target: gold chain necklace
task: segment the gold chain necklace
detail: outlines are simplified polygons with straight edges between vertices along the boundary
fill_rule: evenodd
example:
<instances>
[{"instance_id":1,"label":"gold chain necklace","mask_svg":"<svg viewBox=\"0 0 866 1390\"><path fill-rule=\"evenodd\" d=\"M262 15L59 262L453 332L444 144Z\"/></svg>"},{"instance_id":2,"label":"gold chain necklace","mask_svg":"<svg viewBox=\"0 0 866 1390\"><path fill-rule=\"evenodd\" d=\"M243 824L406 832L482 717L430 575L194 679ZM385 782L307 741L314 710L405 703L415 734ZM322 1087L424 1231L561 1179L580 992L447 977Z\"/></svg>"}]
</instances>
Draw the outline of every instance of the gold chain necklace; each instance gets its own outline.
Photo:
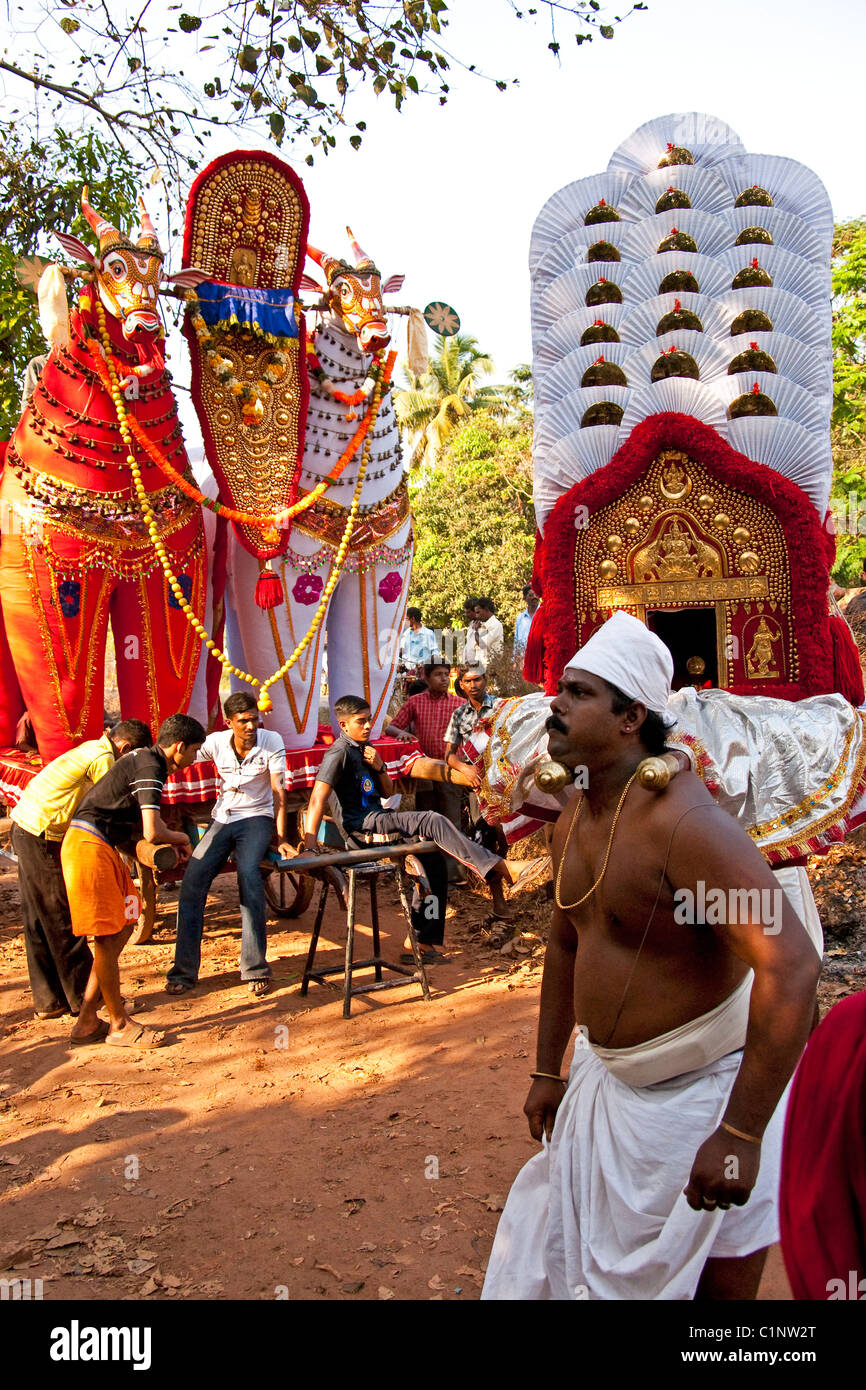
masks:
<instances>
[{"instance_id":1,"label":"gold chain necklace","mask_svg":"<svg viewBox=\"0 0 866 1390\"><path fill-rule=\"evenodd\" d=\"M565 860L585 797L581 796L570 824L557 873L555 887L555 903L560 910L571 911L579 907L588 900L601 884L607 869L612 847L616 826L628 792L637 775L636 771L629 779L624 788L615 811L611 827L603 864L599 876L590 888L582 897L572 904L564 904L561 899L561 879Z\"/></svg>"}]
</instances>

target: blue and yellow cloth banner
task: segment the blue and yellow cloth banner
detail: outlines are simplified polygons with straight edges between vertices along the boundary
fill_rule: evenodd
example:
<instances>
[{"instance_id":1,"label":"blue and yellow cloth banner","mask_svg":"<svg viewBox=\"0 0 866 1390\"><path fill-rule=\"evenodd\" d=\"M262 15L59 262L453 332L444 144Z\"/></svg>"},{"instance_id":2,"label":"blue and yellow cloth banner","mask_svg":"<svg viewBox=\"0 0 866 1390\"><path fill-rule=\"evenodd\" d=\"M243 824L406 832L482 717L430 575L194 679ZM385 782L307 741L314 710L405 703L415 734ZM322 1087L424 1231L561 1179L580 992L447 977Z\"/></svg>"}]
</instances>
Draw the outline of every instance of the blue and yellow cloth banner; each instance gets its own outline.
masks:
<instances>
[{"instance_id":1,"label":"blue and yellow cloth banner","mask_svg":"<svg viewBox=\"0 0 866 1390\"><path fill-rule=\"evenodd\" d=\"M300 336L295 310L295 298L291 288L252 288L215 281L201 282L196 289L199 311L207 327L230 326L245 327L270 340L296 339Z\"/></svg>"}]
</instances>

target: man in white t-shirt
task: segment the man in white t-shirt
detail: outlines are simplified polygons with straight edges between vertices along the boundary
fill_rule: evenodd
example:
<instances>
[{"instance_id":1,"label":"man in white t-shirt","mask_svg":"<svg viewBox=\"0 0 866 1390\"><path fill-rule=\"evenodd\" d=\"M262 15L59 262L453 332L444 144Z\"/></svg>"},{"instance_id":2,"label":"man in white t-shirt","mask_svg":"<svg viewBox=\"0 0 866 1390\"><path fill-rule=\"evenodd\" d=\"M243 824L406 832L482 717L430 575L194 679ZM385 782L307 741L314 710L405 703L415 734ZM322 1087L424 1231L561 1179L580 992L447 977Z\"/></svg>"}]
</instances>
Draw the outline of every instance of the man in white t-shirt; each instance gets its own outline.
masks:
<instances>
[{"instance_id":1,"label":"man in white t-shirt","mask_svg":"<svg viewBox=\"0 0 866 1390\"><path fill-rule=\"evenodd\" d=\"M494 601L487 597L481 597L476 600L475 611L475 621L468 630L464 658L465 664L479 664L486 668L489 663L502 655L504 648L504 633L502 624L495 614Z\"/></svg>"},{"instance_id":2,"label":"man in white t-shirt","mask_svg":"<svg viewBox=\"0 0 866 1390\"><path fill-rule=\"evenodd\" d=\"M250 992L258 997L269 989L271 971L266 959L266 910L262 877L259 868L276 830L281 855L288 858L294 851L286 844L287 830L284 792L285 778L285 748L279 734L259 729L260 717L255 699L248 693L235 693L225 701L223 708L228 729L210 734L200 748L196 761L213 761L222 783L211 824L193 852L182 881L178 906L175 959L167 978L167 994L182 994L194 989L198 979L206 899L213 880L233 853L237 866L242 932L240 966L241 980L250 982Z\"/></svg>"}]
</instances>

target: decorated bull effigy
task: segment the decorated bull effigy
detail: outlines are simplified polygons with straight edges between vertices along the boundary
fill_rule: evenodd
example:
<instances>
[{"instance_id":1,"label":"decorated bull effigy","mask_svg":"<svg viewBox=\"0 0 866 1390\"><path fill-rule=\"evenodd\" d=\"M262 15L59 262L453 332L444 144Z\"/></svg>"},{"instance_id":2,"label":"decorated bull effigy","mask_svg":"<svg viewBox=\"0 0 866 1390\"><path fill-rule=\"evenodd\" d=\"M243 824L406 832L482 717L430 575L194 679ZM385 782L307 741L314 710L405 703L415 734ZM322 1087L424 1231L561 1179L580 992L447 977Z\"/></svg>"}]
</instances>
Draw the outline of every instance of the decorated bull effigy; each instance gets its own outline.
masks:
<instances>
[{"instance_id":1,"label":"decorated bull effigy","mask_svg":"<svg viewBox=\"0 0 866 1390\"><path fill-rule=\"evenodd\" d=\"M234 688L251 687L290 751L310 748L318 737L320 680L327 634L332 691L364 691L374 712L374 737L382 727L394 678L413 544L408 495L389 387L394 364L386 313L409 314L412 368L424 371L425 331L419 311L384 307L383 296L400 288L402 276L386 281L350 235L351 263L308 246L309 207L298 175L274 156L239 152L216 159L194 182L186 216L183 272L163 277L161 249L142 203L141 234L132 240L81 199L98 248L57 233L77 267L47 266L39 280L40 317L52 347L7 452L0 502L8 518L0 551L1 744L11 744L16 721L26 706L44 760L102 729L107 625L114 634L121 708L156 729L167 714L188 709L210 725L217 716L220 673L228 671ZM216 489L200 488L191 472L164 363L158 294L181 294L187 301L184 329L192 357L192 392ZM308 339L300 289L315 291L318 325ZM70 320L66 281L86 281ZM323 271L324 285L302 273L308 253Z\"/></svg>"},{"instance_id":2,"label":"decorated bull effigy","mask_svg":"<svg viewBox=\"0 0 866 1390\"><path fill-rule=\"evenodd\" d=\"M833 222L829 199L815 174L792 160L748 153L723 121L695 113L656 118L616 149L605 172L567 185L546 203L534 225L530 253L535 391L534 489L538 529L534 582L542 600L531 630L524 673L551 695L571 655L618 609L638 617L661 637L673 655L676 727L667 742L686 751L708 786L744 825L774 865L797 864L839 840L866 817L866 748L861 667L854 640L832 597L830 574L836 551L828 511L833 466L829 435L832 371L829 267ZM564 798L536 786L534 773L546 753L545 696L502 702L473 738L487 816L515 838L556 817Z\"/></svg>"},{"instance_id":3,"label":"decorated bull effigy","mask_svg":"<svg viewBox=\"0 0 866 1390\"><path fill-rule=\"evenodd\" d=\"M69 319L64 275L52 266L40 280L40 304L54 345L6 452L0 499L6 522L0 548L0 605L14 680L4 681L4 722L8 725L20 701L27 706L45 761L103 729L105 638L110 621L119 653L117 683L124 714L158 726L164 715L189 706L199 659L199 639L189 621L204 617L208 576L200 508L172 483L157 458L182 477L188 466L175 405L165 374L157 297L163 287L196 283L196 273L162 277L163 257L149 217L142 207L140 236L133 242L91 207L85 189L81 205L99 245L96 253L76 238L57 233L65 249L79 262L88 281ZM2 742L12 742L7 726Z\"/></svg>"},{"instance_id":4,"label":"decorated bull effigy","mask_svg":"<svg viewBox=\"0 0 866 1390\"><path fill-rule=\"evenodd\" d=\"M256 685L287 748L307 748L315 739L326 633L332 700L347 690L363 692L372 704L375 737L383 724L394 677L413 549L412 526L400 444L389 388L394 361L383 296L402 287L402 276L386 280L353 238L351 263L307 244L308 207L302 185L294 172L272 155L227 155L208 166L192 187L186 223L185 257L205 269L210 280L192 295L186 331L193 363L193 397L200 418L208 461L219 484L218 514L232 522L227 561L227 640L235 680ZM298 288L318 294L319 325L307 339ZM325 285L301 273L305 252L323 270ZM410 327L417 334L418 312L411 312Z\"/></svg>"}]
</instances>

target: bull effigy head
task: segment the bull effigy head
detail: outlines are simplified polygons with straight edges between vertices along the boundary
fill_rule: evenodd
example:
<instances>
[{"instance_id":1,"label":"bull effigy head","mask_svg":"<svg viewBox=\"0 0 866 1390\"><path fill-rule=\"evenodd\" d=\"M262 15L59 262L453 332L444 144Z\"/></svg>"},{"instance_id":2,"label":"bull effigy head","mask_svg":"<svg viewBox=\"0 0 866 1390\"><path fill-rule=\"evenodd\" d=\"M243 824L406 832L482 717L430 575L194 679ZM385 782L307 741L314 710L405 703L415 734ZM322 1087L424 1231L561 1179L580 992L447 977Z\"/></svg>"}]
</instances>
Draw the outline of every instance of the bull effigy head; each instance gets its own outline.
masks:
<instances>
[{"instance_id":1,"label":"bull effigy head","mask_svg":"<svg viewBox=\"0 0 866 1390\"><path fill-rule=\"evenodd\" d=\"M81 193L81 209L98 239L98 252L96 256L80 239L61 232L54 232L66 251L90 264L103 307L120 323L124 336L131 340L138 331L156 335L161 334L161 323L157 310L157 298L162 278L179 286L192 287L206 277L203 273L192 269L168 276L162 276L163 254L151 220L142 199L138 199L140 214L140 232L137 242L131 241L91 206L86 185Z\"/></svg>"},{"instance_id":2,"label":"bull effigy head","mask_svg":"<svg viewBox=\"0 0 866 1390\"><path fill-rule=\"evenodd\" d=\"M332 310L341 321L345 329L356 337L360 350L366 354L377 354L383 351L390 341L390 334L385 321L384 294L396 292L403 284L403 276L392 276L383 287L379 270L354 239L351 229L347 228L355 263L329 256L308 243L306 252L324 271L328 286L326 297ZM301 284L320 291L321 287L305 276Z\"/></svg>"}]
</instances>

